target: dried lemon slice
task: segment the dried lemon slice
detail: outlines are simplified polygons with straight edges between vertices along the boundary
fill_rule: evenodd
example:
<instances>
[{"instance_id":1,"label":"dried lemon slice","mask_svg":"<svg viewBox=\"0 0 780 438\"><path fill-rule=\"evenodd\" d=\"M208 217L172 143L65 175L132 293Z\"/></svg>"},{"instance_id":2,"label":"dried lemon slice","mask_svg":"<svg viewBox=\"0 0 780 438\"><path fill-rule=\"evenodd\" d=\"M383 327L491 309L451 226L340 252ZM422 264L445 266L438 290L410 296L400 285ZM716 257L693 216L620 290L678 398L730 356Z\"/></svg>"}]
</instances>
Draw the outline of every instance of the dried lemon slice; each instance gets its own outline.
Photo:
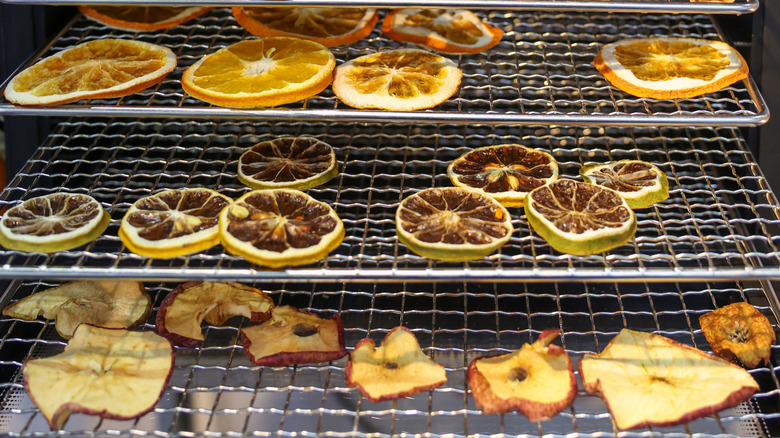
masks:
<instances>
[{"instance_id":1,"label":"dried lemon slice","mask_svg":"<svg viewBox=\"0 0 780 438\"><path fill-rule=\"evenodd\" d=\"M601 185L617 191L625 198L629 206L633 209L646 208L657 202L662 201L669 198L668 181L665 174L657 167L651 164L640 160L622 160L606 164L590 164L582 167L580 173L585 182Z\"/></svg>"},{"instance_id":2,"label":"dried lemon slice","mask_svg":"<svg viewBox=\"0 0 780 438\"><path fill-rule=\"evenodd\" d=\"M426 51L411 49L400 49L370 54L356 58L345 63L336 68L333 84L333 93L347 105L358 108L374 108L398 111L409 111L433 107L445 101L457 91L463 74L452 60Z\"/></svg>"},{"instance_id":3,"label":"dried lemon slice","mask_svg":"<svg viewBox=\"0 0 780 438\"><path fill-rule=\"evenodd\" d=\"M78 5L78 9L87 17L113 28L134 31L151 31L164 29L176 26L199 16L212 9L211 7L191 6L147 6L125 5Z\"/></svg>"},{"instance_id":4,"label":"dried lemon slice","mask_svg":"<svg viewBox=\"0 0 780 438\"><path fill-rule=\"evenodd\" d=\"M5 96L10 102L21 105L57 105L84 99L109 98L125 96L142 90L159 82L177 66L176 55L169 48L145 42L120 39L102 39L86 42L59 52L38 62L15 76L9 83L4 92Z\"/></svg>"},{"instance_id":5,"label":"dried lemon slice","mask_svg":"<svg viewBox=\"0 0 780 438\"><path fill-rule=\"evenodd\" d=\"M506 144L477 148L462 155L449 164L447 171L448 175L453 184L457 186L474 188L492 197L505 206L521 206L528 192L558 178L559 171L556 160L548 153L517 144Z\"/></svg>"},{"instance_id":6,"label":"dried lemon slice","mask_svg":"<svg viewBox=\"0 0 780 438\"><path fill-rule=\"evenodd\" d=\"M226 47L203 57L184 72L181 82L185 91L194 97L216 105L231 107L252 107L280 105L305 99L315 95L325 89L332 82L332 72L335 66L335 57L326 47L319 43L298 38L282 37L270 37L261 39L244 41Z\"/></svg>"},{"instance_id":7,"label":"dried lemon slice","mask_svg":"<svg viewBox=\"0 0 780 438\"><path fill-rule=\"evenodd\" d=\"M568 179L560 179L529 192L524 208L529 222L535 231L555 249L561 252L577 255L586 255L604 252L624 244L632 238L636 230L636 215L617 191L604 187Z\"/></svg>"},{"instance_id":8,"label":"dried lemon slice","mask_svg":"<svg viewBox=\"0 0 780 438\"><path fill-rule=\"evenodd\" d=\"M344 228L342 222L331 207L325 203L318 201L301 191L289 189L272 189L250 191L224 209L220 217L220 233L223 246L232 254L243 257L256 264L276 269L288 266L295 266L313 263L322 259L341 244L344 236Z\"/></svg>"},{"instance_id":9,"label":"dried lemon slice","mask_svg":"<svg viewBox=\"0 0 780 438\"><path fill-rule=\"evenodd\" d=\"M138 200L130 207L122 220L118 235L130 251L140 255L156 258L169 258L199 252L215 246L219 241L218 217L222 209L231 203L232 199L209 189L201 188L166 190Z\"/></svg>"},{"instance_id":10,"label":"dried lemon slice","mask_svg":"<svg viewBox=\"0 0 780 438\"><path fill-rule=\"evenodd\" d=\"M238 161L238 178L244 184L255 189L284 188L303 190L323 184L335 176L338 172L335 153L330 145L311 137L284 137L258 143L242 154Z\"/></svg>"},{"instance_id":11,"label":"dried lemon slice","mask_svg":"<svg viewBox=\"0 0 780 438\"><path fill-rule=\"evenodd\" d=\"M9 249L32 252L43 252L47 253L72 249L92 241L104 232L110 221L110 216L92 196L81 194L54 193L30 199L9 209L0 220L0 244Z\"/></svg>"},{"instance_id":12,"label":"dried lemon slice","mask_svg":"<svg viewBox=\"0 0 780 438\"><path fill-rule=\"evenodd\" d=\"M687 98L717 91L735 82L746 78L748 74L748 66L740 54L725 42L688 38L655 37L623 40L603 46L594 61L595 67L616 87L635 96L663 99Z\"/></svg>"},{"instance_id":13,"label":"dried lemon slice","mask_svg":"<svg viewBox=\"0 0 780 438\"><path fill-rule=\"evenodd\" d=\"M503 35L503 31L482 21L473 12L466 10L438 9L413 9L397 9L388 13L383 21L382 32L392 39L401 42L411 42L425 45L439 51L447 53L477 53L488 49L499 43Z\"/></svg>"},{"instance_id":14,"label":"dried lemon slice","mask_svg":"<svg viewBox=\"0 0 780 438\"><path fill-rule=\"evenodd\" d=\"M328 47L351 44L364 38L370 34L378 21L378 14L375 9L347 8L278 7L233 7L232 11L237 22L248 31L257 37L286 36L302 38L318 42Z\"/></svg>"},{"instance_id":15,"label":"dried lemon slice","mask_svg":"<svg viewBox=\"0 0 780 438\"><path fill-rule=\"evenodd\" d=\"M473 189L458 187L425 189L404 199L397 210L395 217L398 240L419 255L433 259L448 261L462 261L479 259L490 254L508 242L513 230L509 213L501 204L491 197Z\"/></svg>"}]
</instances>

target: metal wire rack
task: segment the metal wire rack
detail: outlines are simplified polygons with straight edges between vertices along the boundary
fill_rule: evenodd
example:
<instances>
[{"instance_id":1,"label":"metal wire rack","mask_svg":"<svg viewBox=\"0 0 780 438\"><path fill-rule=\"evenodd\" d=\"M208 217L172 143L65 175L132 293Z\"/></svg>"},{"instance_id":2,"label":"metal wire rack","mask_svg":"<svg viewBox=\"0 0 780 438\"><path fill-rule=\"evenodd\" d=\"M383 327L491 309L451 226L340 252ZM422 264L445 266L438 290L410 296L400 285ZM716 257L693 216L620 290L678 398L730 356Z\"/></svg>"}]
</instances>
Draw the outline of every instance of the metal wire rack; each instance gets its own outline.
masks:
<instances>
[{"instance_id":1,"label":"metal wire rack","mask_svg":"<svg viewBox=\"0 0 780 438\"><path fill-rule=\"evenodd\" d=\"M236 23L229 9L219 8L192 21L168 30L133 34L115 30L82 18L73 23L32 61L85 41L105 37L134 38L171 47L178 56L179 67L157 86L121 99L83 101L54 107L20 107L0 99L0 114L12 115L133 117L194 119L289 120L375 122L379 121L472 124L527 124L637 126L756 126L768 121L769 111L751 80L741 81L718 92L695 98L671 100L637 98L612 87L591 63L602 44L632 37L673 36L721 39L709 16L693 15L584 13L575 15L550 12L508 11L485 11L484 15L490 23L505 30L503 40L491 50L481 54L457 56L456 60L464 75L458 93L436 108L414 112L399 112L351 109L342 104L329 88L313 98L276 108L238 109L214 107L187 95L181 90L180 79L184 70L203 56L252 36ZM351 45L332 48L338 65L350 59L379 50L404 46L385 37L376 29L368 38ZM548 2L552 7L563 2Z\"/></svg>"},{"instance_id":2,"label":"metal wire rack","mask_svg":"<svg viewBox=\"0 0 780 438\"><path fill-rule=\"evenodd\" d=\"M632 128L408 124L366 124L323 122L162 121L115 119L75 119L62 123L0 196L0 207L15 205L19 201L59 190L91 194L111 213L112 221L105 233L90 245L47 255L0 249L0 278L127 277L149 279L215 279L286 281L306 279L329 282L352 281L448 281L459 280L504 281L589 280L616 281L780 278L780 207L736 128ZM670 199L637 212L638 228L634 240L605 254L574 256L555 252L528 224L522 208L510 208L516 230L508 244L483 260L457 263L432 261L414 254L396 239L394 216L400 200L425 188L451 185L445 171L450 160L479 145L518 143L548 151L559 161L561 177L576 178L582 164L632 158L656 163L670 179ZM235 199L249 190L237 181L236 167L239 154L255 143L283 135L313 135L335 148L340 174L329 182L307 192L332 206L346 226L344 243L322 261L310 266L274 271L260 268L229 254L220 246L194 255L157 261L128 252L117 235L120 220L133 202L159 190L184 187L212 188Z\"/></svg>"}]
</instances>

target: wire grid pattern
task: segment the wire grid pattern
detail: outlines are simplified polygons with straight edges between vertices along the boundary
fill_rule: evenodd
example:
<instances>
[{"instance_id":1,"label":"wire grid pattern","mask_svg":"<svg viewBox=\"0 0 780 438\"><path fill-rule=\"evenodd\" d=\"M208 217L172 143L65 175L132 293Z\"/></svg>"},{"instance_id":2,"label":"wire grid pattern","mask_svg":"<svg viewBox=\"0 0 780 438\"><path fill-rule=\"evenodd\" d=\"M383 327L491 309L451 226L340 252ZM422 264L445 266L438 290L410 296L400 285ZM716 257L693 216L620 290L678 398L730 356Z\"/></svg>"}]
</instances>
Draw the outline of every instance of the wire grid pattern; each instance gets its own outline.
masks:
<instances>
[{"instance_id":1,"label":"wire grid pattern","mask_svg":"<svg viewBox=\"0 0 780 438\"><path fill-rule=\"evenodd\" d=\"M767 315L776 331L778 326L769 304L771 292L756 283L726 283L587 284L577 283L487 284L314 284L254 285L268 291L276 303L290 305L327 316L337 313L343 318L347 349L352 349L359 340L368 337L378 344L391 328L404 325L416 335L425 353L446 367L448 382L436 389L392 401L373 403L361 397L358 391L345 385L344 368L348 358L326 363L273 367L252 366L242 349L239 330L254 323L234 317L223 327L204 327L206 339L202 348L176 348L175 370L161 400L153 411L134 421L101 420L94 416L74 414L60 432L50 432L44 418L31 402L21 383L21 367L24 360L56 354L64 347L51 322L0 318L3 336L0 340L0 369L4 383L0 384L0 432L9 436L243 436L276 437L290 436L377 437L404 436L515 436L590 437L618 435L606 406L597 396L587 394L581 384L573 405L547 421L532 424L522 414L484 415L475 404L467 386L466 369L471 360L486 355L507 353L537 339L543 329L560 328L564 336L555 341L569 352L575 371L582 354L601 351L622 327L661 334L685 344L711 352L697 321L703 313L733 302L748 301ZM626 437L777 436L779 415L778 348L774 346L770 364L749 371L762 388L746 404L678 426L642 428L618 433ZM14 300L54 285L58 282L34 281L17 284L4 295ZM157 308L174 283L145 283ZM154 330L154 311L140 330Z\"/></svg>"},{"instance_id":2,"label":"wire grid pattern","mask_svg":"<svg viewBox=\"0 0 780 438\"><path fill-rule=\"evenodd\" d=\"M212 121L164 122L94 119L76 119L59 124L48 140L0 196L0 207L12 206L23 200L57 191L90 194L111 214L111 223L101 237L86 246L47 255L0 249L1 275L7 278L59 278L77 276L122 276L165 279L276 279L356 280L375 271L386 281L408 279L421 273L433 279L467 278L470 273L482 273L486 278L533 279L546 272L576 280L590 270L607 279L622 272L635 277L653 274L691 280L702 274L723 279L776 277L780 271L780 216L776 200L736 128L636 128L430 125ZM401 200L425 188L451 186L445 170L450 161L478 145L517 143L549 152L558 160L561 177L578 179L581 165L627 159L640 159L658 165L670 180L670 199L636 212L639 227L631 242L603 254L576 256L558 253L532 230L521 207L509 208L515 230L508 244L492 255L473 262L436 262L415 254L397 240L394 215ZM116 235L122 218L134 201L164 189L199 187L213 189L235 199L250 190L237 180L237 160L252 144L285 135L311 135L335 147L340 174L322 186L307 190L311 196L332 206L345 225L344 242L320 263L281 271L264 270L226 252L220 245L196 254L165 260L154 260L131 253Z\"/></svg>"},{"instance_id":3,"label":"wire grid pattern","mask_svg":"<svg viewBox=\"0 0 780 438\"><path fill-rule=\"evenodd\" d=\"M694 98L671 100L637 98L612 87L591 63L602 45L627 38L661 36L721 39L708 15L576 13L486 11L482 14L489 22L505 31L502 41L489 51L473 55L452 56L463 73L459 92L432 110L413 112L394 112L378 110L355 110L341 103L329 87L317 96L279 108L242 110L214 107L183 93L180 82L183 71L203 56L252 36L236 23L229 8L218 8L192 21L168 30L133 34L109 28L81 17L56 40L44 56L86 41L107 37L132 38L170 47L178 57L178 67L157 86L121 99L99 99L52 107L17 107L4 100L0 102L0 113L36 115L208 118L299 119L368 121L409 120L460 123L513 123L638 125L702 125L755 126L768 120L768 112L759 94L747 81L740 81L718 92ZM383 36L377 27L366 39L351 45L332 48L337 65L362 55L411 45L392 41Z\"/></svg>"}]
</instances>

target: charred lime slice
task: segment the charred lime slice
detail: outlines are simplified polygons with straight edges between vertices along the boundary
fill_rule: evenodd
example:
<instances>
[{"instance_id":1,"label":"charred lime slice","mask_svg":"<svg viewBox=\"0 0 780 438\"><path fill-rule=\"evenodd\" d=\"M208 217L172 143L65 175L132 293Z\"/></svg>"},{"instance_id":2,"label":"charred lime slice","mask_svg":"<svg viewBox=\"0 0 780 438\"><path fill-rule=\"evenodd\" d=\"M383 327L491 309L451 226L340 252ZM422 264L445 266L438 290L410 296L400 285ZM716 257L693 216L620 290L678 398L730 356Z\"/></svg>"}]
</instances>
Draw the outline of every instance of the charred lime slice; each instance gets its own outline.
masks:
<instances>
[{"instance_id":1,"label":"charred lime slice","mask_svg":"<svg viewBox=\"0 0 780 438\"><path fill-rule=\"evenodd\" d=\"M548 153L517 144L505 144L477 148L455 159L448 167L448 175L455 186L475 188L494 198L505 206L521 206L528 192L558 178L558 166L556 160Z\"/></svg>"},{"instance_id":2,"label":"charred lime slice","mask_svg":"<svg viewBox=\"0 0 780 438\"><path fill-rule=\"evenodd\" d=\"M332 147L326 143L310 137L284 137L258 143L242 154L238 162L238 178L244 184L254 189L287 188L303 190L323 184L335 176L338 172L336 164L336 157Z\"/></svg>"},{"instance_id":3,"label":"charred lime slice","mask_svg":"<svg viewBox=\"0 0 780 438\"><path fill-rule=\"evenodd\" d=\"M55 193L30 199L9 209L0 221L0 244L9 249L33 252L43 252L47 253L72 249L92 241L104 232L110 221L110 215L101 207L100 203L90 196L82 194Z\"/></svg>"},{"instance_id":4,"label":"charred lime slice","mask_svg":"<svg viewBox=\"0 0 780 438\"><path fill-rule=\"evenodd\" d=\"M529 222L535 231L555 249L561 252L577 255L586 255L604 252L624 244L632 238L636 230L636 217L624 198L616 191L605 187L567 179L561 179L529 192L524 208Z\"/></svg>"},{"instance_id":5,"label":"charred lime slice","mask_svg":"<svg viewBox=\"0 0 780 438\"><path fill-rule=\"evenodd\" d=\"M220 233L223 246L232 254L241 256L254 263L272 268L302 265L319 261L340 245L344 235L343 223L330 206L313 198L302 191L287 189L272 189L250 191L224 209L220 217Z\"/></svg>"},{"instance_id":6,"label":"charred lime slice","mask_svg":"<svg viewBox=\"0 0 780 438\"><path fill-rule=\"evenodd\" d=\"M513 229L508 211L498 201L474 189L455 187L426 189L408 197L402 201L396 213L396 225L399 241L419 255L437 260L452 261L474 260L487 256L505 244L511 236Z\"/></svg>"},{"instance_id":7,"label":"charred lime slice","mask_svg":"<svg viewBox=\"0 0 780 438\"><path fill-rule=\"evenodd\" d=\"M590 164L582 167L580 173L585 182L601 185L617 191L625 198L629 206L633 209L645 208L669 198L668 181L665 174L655 165L639 160L623 160L605 164Z\"/></svg>"}]
</instances>

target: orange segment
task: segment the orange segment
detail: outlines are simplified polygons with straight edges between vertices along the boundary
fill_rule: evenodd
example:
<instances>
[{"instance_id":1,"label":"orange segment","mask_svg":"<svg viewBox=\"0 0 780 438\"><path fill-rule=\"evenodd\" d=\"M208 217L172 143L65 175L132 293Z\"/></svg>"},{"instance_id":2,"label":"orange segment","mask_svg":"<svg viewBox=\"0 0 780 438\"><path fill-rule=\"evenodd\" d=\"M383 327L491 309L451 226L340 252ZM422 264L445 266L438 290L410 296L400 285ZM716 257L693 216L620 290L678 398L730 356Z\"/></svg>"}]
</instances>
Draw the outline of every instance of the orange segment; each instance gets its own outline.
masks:
<instances>
[{"instance_id":1,"label":"orange segment","mask_svg":"<svg viewBox=\"0 0 780 438\"><path fill-rule=\"evenodd\" d=\"M657 37L625 40L605 45L594 60L594 64L610 83L620 89L635 96L663 99L687 98L717 91L747 77L748 69L746 62L738 52L724 42L690 38L675 38Z\"/></svg>"},{"instance_id":2,"label":"orange segment","mask_svg":"<svg viewBox=\"0 0 780 438\"><path fill-rule=\"evenodd\" d=\"M328 47L351 44L364 38L370 34L378 21L378 15L375 9L344 8L268 7L233 7L233 14L237 22L248 31L257 37L286 36L302 38L318 42Z\"/></svg>"},{"instance_id":3,"label":"orange segment","mask_svg":"<svg viewBox=\"0 0 780 438\"><path fill-rule=\"evenodd\" d=\"M5 97L13 103L21 105L56 105L84 99L107 98L124 96L144 89L159 82L176 67L176 57L172 51L165 47L139 41L119 39L102 39L86 42L62 51L42 60L18 74L10 82L5 91Z\"/></svg>"},{"instance_id":4,"label":"orange segment","mask_svg":"<svg viewBox=\"0 0 780 438\"><path fill-rule=\"evenodd\" d=\"M483 22L473 13L467 10L437 9L396 9L387 14L382 25L382 32L392 39L401 42L411 42L425 45L439 51L447 53L477 53L488 49L499 43L503 35L502 30Z\"/></svg>"},{"instance_id":5,"label":"orange segment","mask_svg":"<svg viewBox=\"0 0 780 438\"><path fill-rule=\"evenodd\" d=\"M215 105L234 107L252 107L280 105L308 98L324 90L332 80L332 71L335 66L335 57L326 47L316 42L291 37L272 37L255 40L241 41L202 58L184 72L182 79L182 88L192 96Z\"/></svg>"},{"instance_id":6,"label":"orange segment","mask_svg":"<svg viewBox=\"0 0 780 438\"><path fill-rule=\"evenodd\" d=\"M137 31L151 31L169 28L183 23L203 14L213 8L209 7L192 6L186 7L164 6L104 5L79 5L78 9L86 16L108 26L124 30Z\"/></svg>"}]
</instances>

